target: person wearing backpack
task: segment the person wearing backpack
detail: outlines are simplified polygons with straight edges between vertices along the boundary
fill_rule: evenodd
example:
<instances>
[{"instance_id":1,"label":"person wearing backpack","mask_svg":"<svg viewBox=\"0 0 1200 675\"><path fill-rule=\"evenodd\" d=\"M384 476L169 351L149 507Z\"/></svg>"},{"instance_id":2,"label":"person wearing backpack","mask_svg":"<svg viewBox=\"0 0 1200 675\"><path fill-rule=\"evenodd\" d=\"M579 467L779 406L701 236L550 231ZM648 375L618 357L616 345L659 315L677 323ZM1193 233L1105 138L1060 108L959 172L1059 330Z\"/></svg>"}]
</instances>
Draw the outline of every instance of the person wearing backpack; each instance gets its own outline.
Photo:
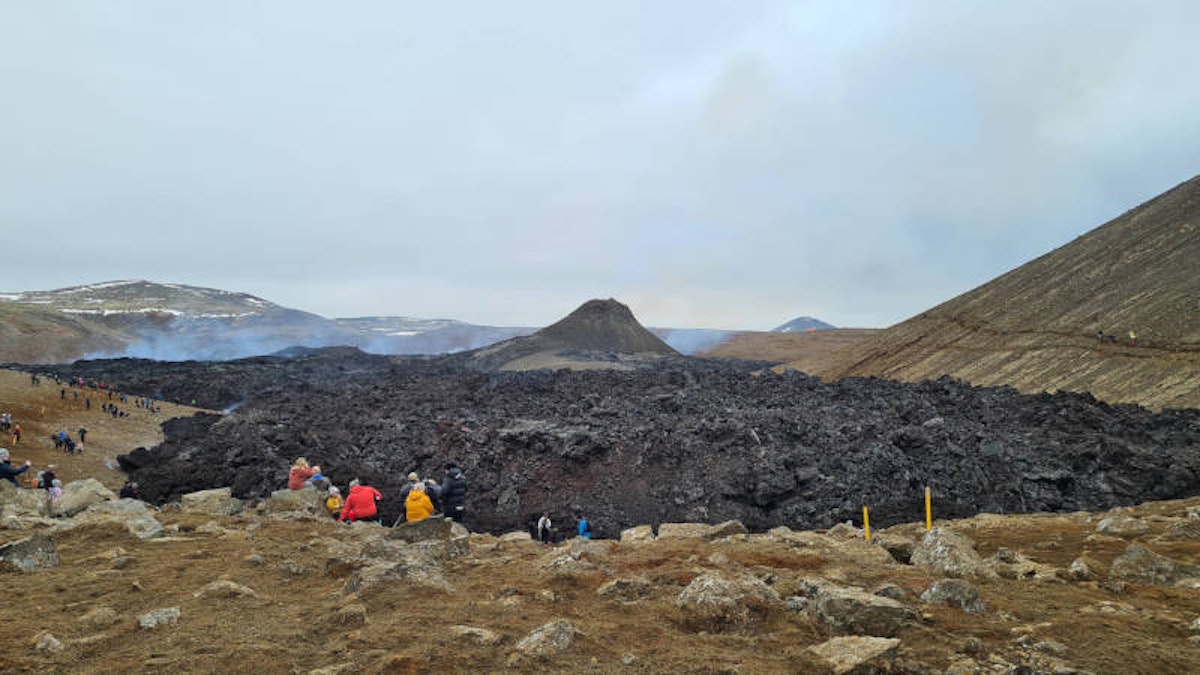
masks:
<instances>
[{"instance_id":1,"label":"person wearing backpack","mask_svg":"<svg viewBox=\"0 0 1200 675\"><path fill-rule=\"evenodd\" d=\"M577 535L581 538L588 539L592 539L592 532L590 524L584 516L577 516Z\"/></svg>"}]
</instances>

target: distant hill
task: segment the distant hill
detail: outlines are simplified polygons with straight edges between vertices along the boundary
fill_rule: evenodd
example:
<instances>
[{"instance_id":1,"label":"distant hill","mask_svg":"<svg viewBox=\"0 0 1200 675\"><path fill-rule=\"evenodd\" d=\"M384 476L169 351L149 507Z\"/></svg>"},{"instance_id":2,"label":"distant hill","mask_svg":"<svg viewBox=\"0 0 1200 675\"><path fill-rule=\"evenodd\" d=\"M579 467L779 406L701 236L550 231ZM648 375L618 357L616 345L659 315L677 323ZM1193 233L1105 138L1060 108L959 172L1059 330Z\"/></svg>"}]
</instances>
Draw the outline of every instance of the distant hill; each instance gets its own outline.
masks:
<instances>
[{"instance_id":1,"label":"distant hill","mask_svg":"<svg viewBox=\"0 0 1200 675\"><path fill-rule=\"evenodd\" d=\"M727 340L697 354L709 358L730 358L751 361L766 361L779 364L787 364L792 369L808 373L821 372L843 349L849 349L878 332L878 329L833 328L835 329L794 332L740 332L730 335Z\"/></svg>"},{"instance_id":2,"label":"distant hill","mask_svg":"<svg viewBox=\"0 0 1200 675\"><path fill-rule=\"evenodd\" d=\"M830 330L836 327L818 319L806 316L802 316L794 319L784 324L773 329L771 332L778 333L803 332L817 330Z\"/></svg>"},{"instance_id":3,"label":"distant hill","mask_svg":"<svg viewBox=\"0 0 1200 675\"><path fill-rule=\"evenodd\" d=\"M480 350L472 355L475 363L484 369L505 370L531 370L549 368L630 368L637 362L664 356L679 356L678 352L640 324L628 307L613 299L589 300L563 319L529 336L515 338Z\"/></svg>"},{"instance_id":4,"label":"distant hill","mask_svg":"<svg viewBox=\"0 0 1200 675\"><path fill-rule=\"evenodd\" d=\"M981 286L885 330L844 351L816 374L829 378L864 374L908 381L951 376L981 385L1011 385L1027 392L1063 390L1088 392L1109 402L1134 402L1153 407L1200 407L1200 175L1064 245ZM1116 342L1097 339L1097 333L1116 336ZM1137 346L1130 344L1129 332L1137 334Z\"/></svg>"},{"instance_id":5,"label":"distant hill","mask_svg":"<svg viewBox=\"0 0 1200 675\"><path fill-rule=\"evenodd\" d=\"M44 291L0 294L0 323L18 325L23 336L8 340L0 349L0 359L21 362L59 362L91 357L122 356L170 360L220 360L269 353L297 345L312 347L357 344L358 334L312 313L286 308L248 294L175 284L164 284L141 280L122 280ZM47 324L57 326L64 337L53 350L40 348Z\"/></svg>"}]
</instances>

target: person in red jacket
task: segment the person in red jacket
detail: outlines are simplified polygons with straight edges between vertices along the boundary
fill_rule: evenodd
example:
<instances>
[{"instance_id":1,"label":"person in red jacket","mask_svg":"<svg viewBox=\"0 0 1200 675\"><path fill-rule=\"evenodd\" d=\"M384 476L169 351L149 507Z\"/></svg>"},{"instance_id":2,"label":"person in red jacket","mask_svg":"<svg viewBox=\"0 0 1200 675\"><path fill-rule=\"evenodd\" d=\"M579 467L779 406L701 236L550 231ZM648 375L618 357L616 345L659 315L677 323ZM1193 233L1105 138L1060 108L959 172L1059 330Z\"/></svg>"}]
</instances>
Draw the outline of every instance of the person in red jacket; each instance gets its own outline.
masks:
<instances>
[{"instance_id":1,"label":"person in red jacket","mask_svg":"<svg viewBox=\"0 0 1200 675\"><path fill-rule=\"evenodd\" d=\"M337 520L350 522L364 520L379 522L377 503L382 497L381 493L373 487L363 485L356 479L351 481L349 492L345 499L341 514Z\"/></svg>"},{"instance_id":2,"label":"person in red jacket","mask_svg":"<svg viewBox=\"0 0 1200 675\"><path fill-rule=\"evenodd\" d=\"M289 470L288 487L291 490L299 490L305 488L305 482L312 478L312 476L320 472L320 467L310 467L307 461L304 457L300 457L295 460L294 466Z\"/></svg>"}]
</instances>

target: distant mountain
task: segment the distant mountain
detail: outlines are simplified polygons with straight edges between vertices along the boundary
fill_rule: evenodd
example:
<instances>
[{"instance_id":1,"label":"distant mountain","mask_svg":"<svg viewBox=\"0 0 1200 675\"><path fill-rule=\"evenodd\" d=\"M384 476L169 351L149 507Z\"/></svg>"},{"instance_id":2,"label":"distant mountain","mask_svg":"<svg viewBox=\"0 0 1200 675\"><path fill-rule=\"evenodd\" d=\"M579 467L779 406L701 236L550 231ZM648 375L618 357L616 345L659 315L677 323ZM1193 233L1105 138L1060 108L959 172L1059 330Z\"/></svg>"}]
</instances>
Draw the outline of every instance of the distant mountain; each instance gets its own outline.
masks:
<instances>
[{"instance_id":1,"label":"distant mountain","mask_svg":"<svg viewBox=\"0 0 1200 675\"><path fill-rule=\"evenodd\" d=\"M63 363L85 358L132 357L174 361L193 360L225 360L283 352L289 349L349 345L374 354L443 354L469 351L538 332L538 328L481 326L454 320L387 316L330 319L282 306L246 293L141 280L122 280L44 291L0 293L0 362L31 363ZM687 354L719 341L714 335L727 332L692 329L656 329Z\"/></svg>"},{"instance_id":2,"label":"distant mountain","mask_svg":"<svg viewBox=\"0 0 1200 675\"><path fill-rule=\"evenodd\" d=\"M163 360L221 360L268 353L296 345L312 347L351 344L356 335L317 315L283 307L248 294L174 284L163 284L140 280L122 280L52 290L0 294L0 315L17 321L35 311L39 322L49 321L50 316L74 318L72 338L35 361L55 361L108 356L142 357ZM0 350L4 359L28 361L28 356L36 356L36 345L16 341Z\"/></svg>"},{"instance_id":3,"label":"distant mountain","mask_svg":"<svg viewBox=\"0 0 1200 675\"><path fill-rule=\"evenodd\" d=\"M779 333L802 332L816 330L830 330L836 327L818 319L806 316L801 316L773 329L771 332Z\"/></svg>"},{"instance_id":4,"label":"distant mountain","mask_svg":"<svg viewBox=\"0 0 1200 675\"><path fill-rule=\"evenodd\" d=\"M1135 402L1152 407L1200 407L1200 180L1199 175L1070 242L983 285L872 336L838 355L835 361L815 373L824 378L872 375L907 381L933 379L947 375L981 385L1010 385L1027 392L1062 390L1086 392L1108 402ZM1131 331L1137 335L1137 345L1128 338Z\"/></svg>"},{"instance_id":5,"label":"distant mountain","mask_svg":"<svg viewBox=\"0 0 1200 675\"><path fill-rule=\"evenodd\" d=\"M641 362L665 356L679 356L678 352L640 324L627 306L613 299L589 300L563 319L529 336L515 338L477 351L470 356L478 366L491 370L529 370L549 368L630 368Z\"/></svg>"},{"instance_id":6,"label":"distant mountain","mask_svg":"<svg viewBox=\"0 0 1200 675\"><path fill-rule=\"evenodd\" d=\"M443 354L473 350L516 337L532 334L537 331L537 327L500 327L476 325L450 319L422 319L407 317L361 317L333 319L339 326L349 329L360 335L362 341L357 344L366 351L379 354Z\"/></svg>"}]
</instances>

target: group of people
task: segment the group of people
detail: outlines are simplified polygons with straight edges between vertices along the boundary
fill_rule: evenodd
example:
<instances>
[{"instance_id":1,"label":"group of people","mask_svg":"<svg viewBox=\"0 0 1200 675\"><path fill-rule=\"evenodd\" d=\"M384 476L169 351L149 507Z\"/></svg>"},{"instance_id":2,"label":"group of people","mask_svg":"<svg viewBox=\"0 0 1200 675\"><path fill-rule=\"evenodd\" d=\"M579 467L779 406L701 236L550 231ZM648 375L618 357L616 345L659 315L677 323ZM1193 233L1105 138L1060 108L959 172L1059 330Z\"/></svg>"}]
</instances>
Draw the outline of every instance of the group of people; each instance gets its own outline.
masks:
<instances>
[{"instance_id":1,"label":"group of people","mask_svg":"<svg viewBox=\"0 0 1200 675\"><path fill-rule=\"evenodd\" d=\"M18 467L12 464L9 451L5 448L0 448L0 479L7 480L18 488L22 487L17 477L23 475L31 469L32 463L28 460ZM38 472L32 486L35 488L48 490L51 501L57 500L62 494L62 484L55 474L56 466L51 464L44 470Z\"/></svg>"},{"instance_id":2,"label":"group of people","mask_svg":"<svg viewBox=\"0 0 1200 675\"><path fill-rule=\"evenodd\" d=\"M64 431L59 431L52 435L53 444L55 449L62 450L68 454L82 454L84 449L84 442L86 438L87 432L86 428L81 427L78 431L79 439L78 443L73 439Z\"/></svg>"},{"instance_id":3,"label":"group of people","mask_svg":"<svg viewBox=\"0 0 1200 675\"><path fill-rule=\"evenodd\" d=\"M340 490L323 472L319 465L310 465L305 457L296 458L289 472L288 489L298 490L311 486L326 492L325 507L340 522L370 521L381 523L379 503L384 497L379 490L356 479L350 481L347 494L343 497ZM404 519L408 522L417 522L439 512L456 521L461 521L465 513L465 501L467 490L466 476L456 464L446 463L444 480L440 483L432 479L423 479L415 472L408 473L407 482L400 490L399 498L404 505Z\"/></svg>"},{"instance_id":4,"label":"group of people","mask_svg":"<svg viewBox=\"0 0 1200 675\"><path fill-rule=\"evenodd\" d=\"M537 522L536 526L537 540L542 543L550 543L554 542L553 525L548 513L543 512ZM586 517L581 514L576 516L575 531L577 536L581 538L588 539L592 539L592 531L591 526Z\"/></svg>"}]
</instances>

